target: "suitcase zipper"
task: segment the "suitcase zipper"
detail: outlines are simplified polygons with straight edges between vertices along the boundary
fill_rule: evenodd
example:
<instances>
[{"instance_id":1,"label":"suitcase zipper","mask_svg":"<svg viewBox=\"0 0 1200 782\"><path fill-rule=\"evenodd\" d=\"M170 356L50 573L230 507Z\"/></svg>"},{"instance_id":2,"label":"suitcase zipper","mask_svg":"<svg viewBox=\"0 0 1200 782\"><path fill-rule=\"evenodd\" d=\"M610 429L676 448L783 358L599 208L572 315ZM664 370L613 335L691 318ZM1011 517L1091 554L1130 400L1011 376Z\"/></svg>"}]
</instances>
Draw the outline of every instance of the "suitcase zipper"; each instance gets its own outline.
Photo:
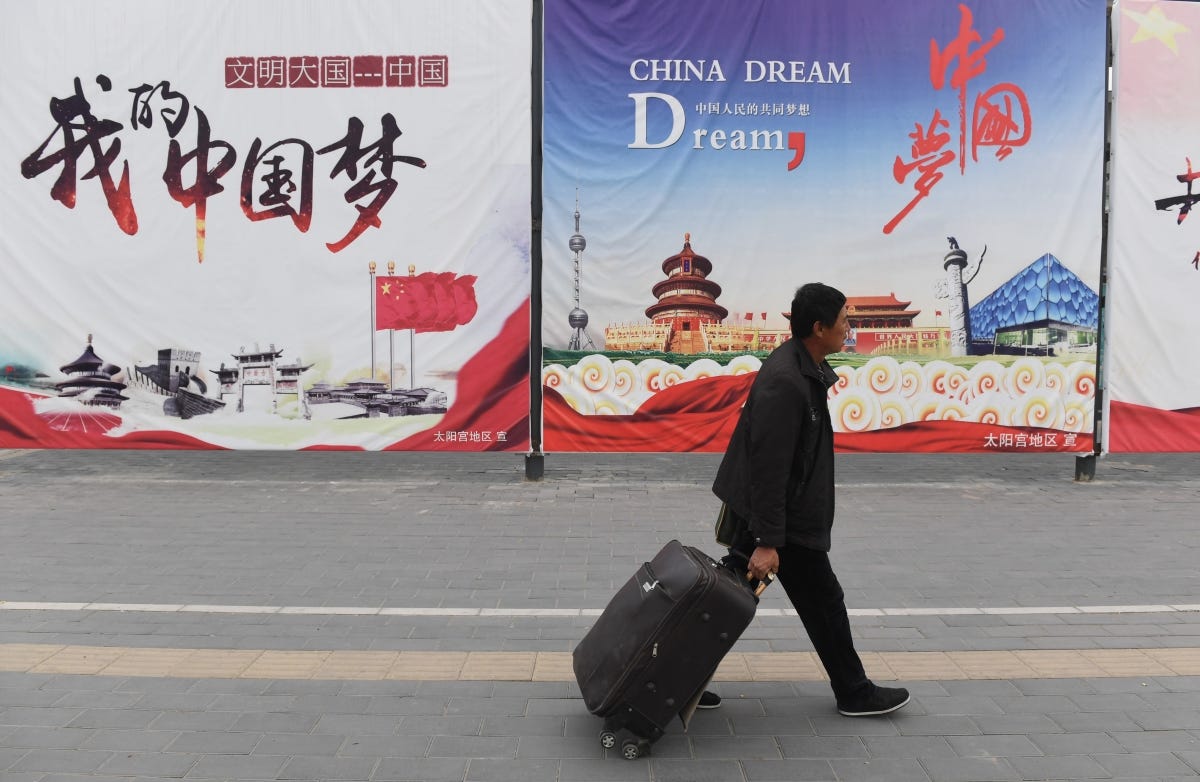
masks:
<instances>
[{"instance_id":1,"label":"suitcase zipper","mask_svg":"<svg viewBox=\"0 0 1200 782\"><path fill-rule=\"evenodd\" d=\"M650 661L644 656L635 658L617 680L610 689L610 697L623 692L627 682L636 676L640 676ZM681 624L686 614L682 612L673 611L665 615L652 634L654 636L668 635L676 627ZM697 599L701 599L714 589L719 578L714 574L711 578L705 579L706 583L702 587ZM596 713L607 713L617 704L611 703L606 699ZM656 641L651 648L650 660L657 659L658 644ZM699 572L705 572L704 563L699 561L689 553L693 560L699 566Z\"/></svg>"}]
</instances>

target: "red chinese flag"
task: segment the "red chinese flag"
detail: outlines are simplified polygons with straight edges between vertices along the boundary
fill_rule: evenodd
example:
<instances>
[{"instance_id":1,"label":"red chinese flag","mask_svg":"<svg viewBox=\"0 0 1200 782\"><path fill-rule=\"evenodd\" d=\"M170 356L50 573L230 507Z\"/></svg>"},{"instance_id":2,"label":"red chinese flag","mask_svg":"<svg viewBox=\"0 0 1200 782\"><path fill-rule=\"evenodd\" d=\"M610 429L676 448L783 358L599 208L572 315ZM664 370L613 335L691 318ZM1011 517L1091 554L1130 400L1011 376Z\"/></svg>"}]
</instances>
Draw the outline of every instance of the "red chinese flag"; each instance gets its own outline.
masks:
<instances>
[{"instance_id":1,"label":"red chinese flag","mask_svg":"<svg viewBox=\"0 0 1200 782\"><path fill-rule=\"evenodd\" d=\"M417 328L418 333L447 331L455 328L455 309L452 288L454 273L448 272L429 275L428 286L430 297L427 311L423 313L422 323Z\"/></svg>"},{"instance_id":2,"label":"red chinese flag","mask_svg":"<svg viewBox=\"0 0 1200 782\"><path fill-rule=\"evenodd\" d=\"M419 275L405 277L389 276L376 277L376 330L399 329L413 329L418 332L450 331L470 321L477 311L474 289L475 275L457 276L452 272L437 273L427 272Z\"/></svg>"},{"instance_id":3,"label":"red chinese flag","mask_svg":"<svg viewBox=\"0 0 1200 782\"><path fill-rule=\"evenodd\" d=\"M478 309L475 293L474 284L477 278L473 275L465 275L455 279L453 285L453 292L455 303L457 321L458 325L464 325L473 319Z\"/></svg>"},{"instance_id":4,"label":"red chinese flag","mask_svg":"<svg viewBox=\"0 0 1200 782\"><path fill-rule=\"evenodd\" d=\"M450 331L469 322L478 310L474 289L475 276L469 275L458 277L448 272L435 275L429 274L433 296L429 318L417 328L417 332Z\"/></svg>"},{"instance_id":5,"label":"red chinese flag","mask_svg":"<svg viewBox=\"0 0 1200 782\"><path fill-rule=\"evenodd\" d=\"M753 312L749 312L745 314L745 318L748 322L753 320Z\"/></svg>"},{"instance_id":6,"label":"red chinese flag","mask_svg":"<svg viewBox=\"0 0 1200 782\"><path fill-rule=\"evenodd\" d=\"M380 276L375 278L375 298L376 308L375 329L380 330L413 328L416 310L411 292L415 278L394 276Z\"/></svg>"},{"instance_id":7,"label":"red chinese flag","mask_svg":"<svg viewBox=\"0 0 1200 782\"><path fill-rule=\"evenodd\" d=\"M767 318L767 314L769 313L764 312L762 313L761 314L761 320L765 321Z\"/></svg>"},{"instance_id":8,"label":"red chinese flag","mask_svg":"<svg viewBox=\"0 0 1200 782\"><path fill-rule=\"evenodd\" d=\"M941 310L935 310L935 316L942 316L942 314L943 314Z\"/></svg>"}]
</instances>

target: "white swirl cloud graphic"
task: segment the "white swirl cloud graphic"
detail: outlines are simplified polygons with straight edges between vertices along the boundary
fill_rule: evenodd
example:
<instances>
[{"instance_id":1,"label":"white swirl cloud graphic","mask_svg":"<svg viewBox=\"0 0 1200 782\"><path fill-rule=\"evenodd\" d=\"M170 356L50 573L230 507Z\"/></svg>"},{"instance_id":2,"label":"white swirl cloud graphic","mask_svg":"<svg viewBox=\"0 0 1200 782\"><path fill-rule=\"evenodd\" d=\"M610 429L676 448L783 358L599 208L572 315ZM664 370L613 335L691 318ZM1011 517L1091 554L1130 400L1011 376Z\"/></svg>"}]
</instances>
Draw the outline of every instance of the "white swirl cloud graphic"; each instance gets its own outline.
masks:
<instances>
[{"instance_id":1,"label":"white swirl cloud graphic","mask_svg":"<svg viewBox=\"0 0 1200 782\"><path fill-rule=\"evenodd\" d=\"M1004 426L1041 428L1080 433L1093 430L1096 381L1095 364L1080 360L1067 365L1024 356L1007 365L988 358L968 368L939 359L923 364L909 360L902 363L889 356L874 356L861 366L835 366L836 380L829 392L830 414L836 432L861 432L892 428L919 421L956 420ZM600 354L587 355L571 368L551 363L542 369L542 384L559 392L572 408L584 415L630 415L656 393L675 386L707 378L738 376L759 371L761 360L751 355L736 356L726 366L704 357L683 368L654 357L636 363L627 359L612 361Z\"/></svg>"}]
</instances>

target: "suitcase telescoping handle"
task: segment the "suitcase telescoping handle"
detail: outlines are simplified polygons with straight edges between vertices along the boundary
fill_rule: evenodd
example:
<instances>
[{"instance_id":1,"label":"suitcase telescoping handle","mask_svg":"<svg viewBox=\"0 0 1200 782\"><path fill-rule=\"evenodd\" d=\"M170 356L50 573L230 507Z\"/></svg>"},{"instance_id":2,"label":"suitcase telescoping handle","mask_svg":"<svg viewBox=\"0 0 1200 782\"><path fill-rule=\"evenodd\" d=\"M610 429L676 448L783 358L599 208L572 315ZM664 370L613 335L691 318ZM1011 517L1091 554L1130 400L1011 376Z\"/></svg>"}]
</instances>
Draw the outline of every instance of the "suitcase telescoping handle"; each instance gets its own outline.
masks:
<instances>
[{"instance_id":1,"label":"suitcase telescoping handle","mask_svg":"<svg viewBox=\"0 0 1200 782\"><path fill-rule=\"evenodd\" d=\"M764 580L760 581L760 582L754 591L754 596L759 597L771 583L775 579L775 574L769 572ZM747 573L747 580L754 580L751 574Z\"/></svg>"}]
</instances>

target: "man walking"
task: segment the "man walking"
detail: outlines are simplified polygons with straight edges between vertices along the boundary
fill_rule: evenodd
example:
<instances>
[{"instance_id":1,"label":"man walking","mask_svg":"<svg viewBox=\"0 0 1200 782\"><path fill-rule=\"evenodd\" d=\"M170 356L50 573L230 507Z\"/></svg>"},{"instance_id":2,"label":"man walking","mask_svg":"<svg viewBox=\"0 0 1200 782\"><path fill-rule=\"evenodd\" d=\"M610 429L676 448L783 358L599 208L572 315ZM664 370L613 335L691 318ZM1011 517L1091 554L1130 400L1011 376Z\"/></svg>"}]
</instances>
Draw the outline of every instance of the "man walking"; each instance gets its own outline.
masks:
<instances>
[{"instance_id":1,"label":"man walking","mask_svg":"<svg viewBox=\"0 0 1200 782\"><path fill-rule=\"evenodd\" d=\"M826 393L837 377L825 357L842 350L849 330L845 296L834 288L817 282L799 287L790 308L792 339L774 350L763 363L752 386L714 482L713 490L734 516L739 529L729 555L746 563L747 577L760 580L776 573L797 612L831 681L839 712L846 716L872 716L894 712L909 703L909 693L903 688L882 687L871 682L853 645L843 591L828 561L834 512L834 444Z\"/></svg>"}]
</instances>

